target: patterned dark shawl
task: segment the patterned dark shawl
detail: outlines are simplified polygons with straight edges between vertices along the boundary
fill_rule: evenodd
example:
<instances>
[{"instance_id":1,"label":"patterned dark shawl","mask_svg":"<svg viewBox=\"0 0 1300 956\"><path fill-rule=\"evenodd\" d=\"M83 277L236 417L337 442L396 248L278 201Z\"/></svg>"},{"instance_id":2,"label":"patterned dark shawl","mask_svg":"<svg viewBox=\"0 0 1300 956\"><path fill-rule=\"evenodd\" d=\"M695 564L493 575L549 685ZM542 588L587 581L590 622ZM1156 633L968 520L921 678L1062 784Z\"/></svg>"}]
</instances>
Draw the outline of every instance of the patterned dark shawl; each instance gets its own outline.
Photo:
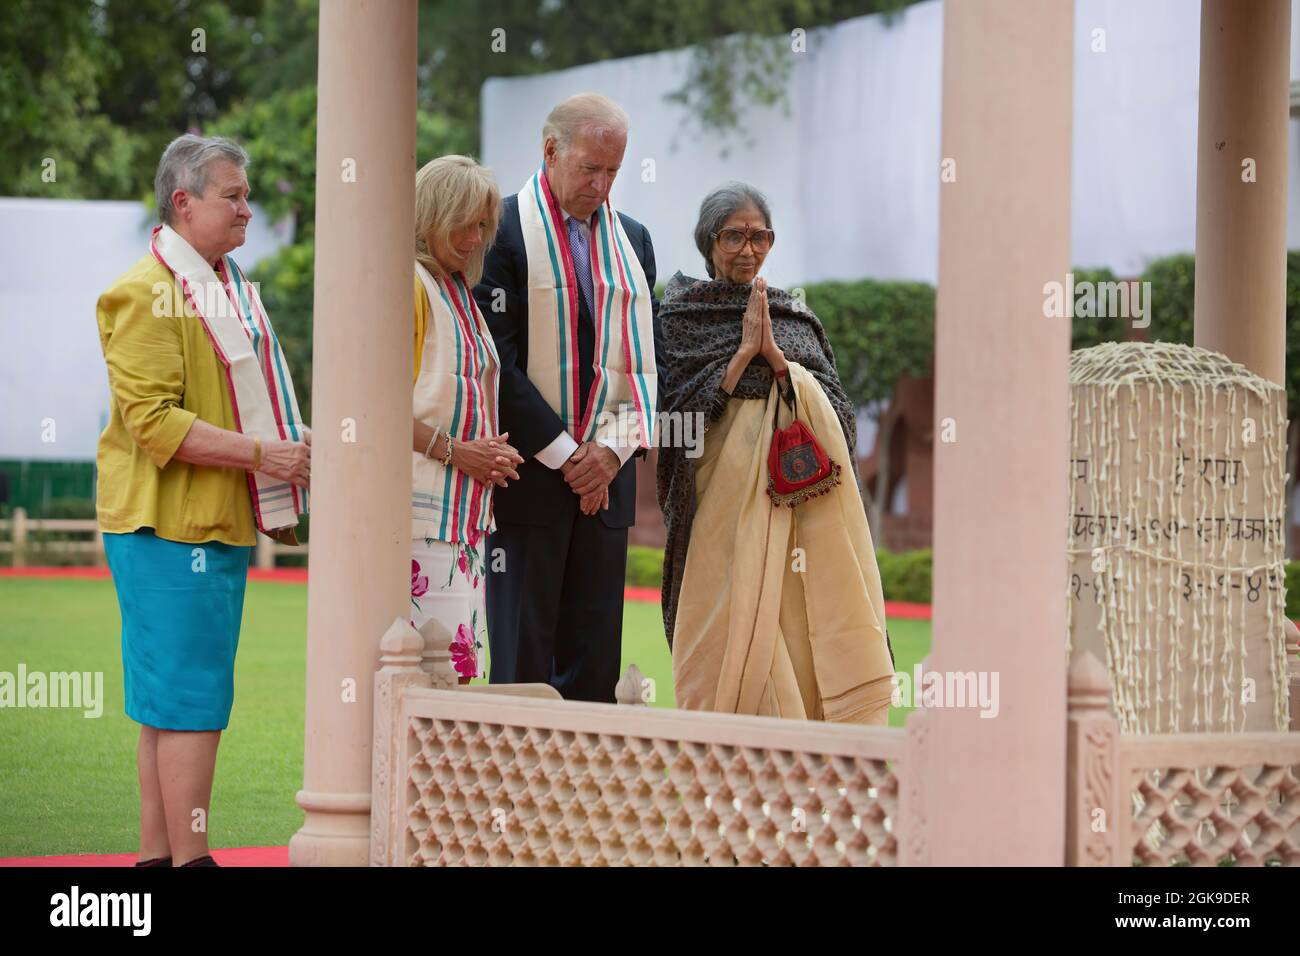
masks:
<instances>
[{"instance_id":1,"label":"patterned dark shawl","mask_svg":"<svg viewBox=\"0 0 1300 956\"><path fill-rule=\"evenodd\" d=\"M752 287L723 280L699 280L676 273L668 283L659 310L660 333L656 358L662 412L704 413L707 428L722 417L730 399L767 399L774 375L765 359L756 356L742 375L731 397L720 387L725 371L741 341L743 317ZM850 453L856 449L856 411L838 380L831 345L815 314L784 290L767 287L774 339L789 361L803 366L817 379L840 420ZM688 458L684 447L658 448L657 495L667 529L661 600L665 631L671 649L674 623L695 507L694 459ZM849 475L856 475L856 462L841 462Z\"/></svg>"}]
</instances>

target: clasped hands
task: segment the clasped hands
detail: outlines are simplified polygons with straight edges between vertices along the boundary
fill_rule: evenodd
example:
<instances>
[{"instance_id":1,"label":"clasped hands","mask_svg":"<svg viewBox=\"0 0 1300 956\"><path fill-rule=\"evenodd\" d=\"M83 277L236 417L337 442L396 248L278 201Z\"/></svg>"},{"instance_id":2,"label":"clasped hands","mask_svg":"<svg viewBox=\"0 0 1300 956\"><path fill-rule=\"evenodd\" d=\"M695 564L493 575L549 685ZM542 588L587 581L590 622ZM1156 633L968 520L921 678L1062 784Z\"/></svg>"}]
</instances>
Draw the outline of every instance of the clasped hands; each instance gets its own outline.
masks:
<instances>
[{"instance_id":1,"label":"clasped hands","mask_svg":"<svg viewBox=\"0 0 1300 956\"><path fill-rule=\"evenodd\" d=\"M766 283L764 279L758 277L753 284L742 323L742 339L736 354L747 361L761 355L775 370L784 369L786 364L783 352L775 341L768 300Z\"/></svg>"},{"instance_id":2,"label":"clasped hands","mask_svg":"<svg viewBox=\"0 0 1300 956\"><path fill-rule=\"evenodd\" d=\"M618 456L612 449L592 441L588 441L581 444L563 464L561 470L565 480L580 500L580 511L586 515L594 515L599 510L608 508L609 500L608 487L620 469L621 464Z\"/></svg>"},{"instance_id":3,"label":"clasped hands","mask_svg":"<svg viewBox=\"0 0 1300 956\"><path fill-rule=\"evenodd\" d=\"M519 480L517 467L524 460L513 446L508 443L509 432L504 432L499 435L486 437L474 440L453 443L452 453L452 463L480 483L506 488L507 480Z\"/></svg>"},{"instance_id":4,"label":"clasped hands","mask_svg":"<svg viewBox=\"0 0 1300 956\"><path fill-rule=\"evenodd\" d=\"M721 387L730 396L754 358L761 356L778 376L784 374L788 367L784 354L775 341L768 301L766 282L761 278L754 281L742 320L741 339L732 358L725 369Z\"/></svg>"}]
</instances>

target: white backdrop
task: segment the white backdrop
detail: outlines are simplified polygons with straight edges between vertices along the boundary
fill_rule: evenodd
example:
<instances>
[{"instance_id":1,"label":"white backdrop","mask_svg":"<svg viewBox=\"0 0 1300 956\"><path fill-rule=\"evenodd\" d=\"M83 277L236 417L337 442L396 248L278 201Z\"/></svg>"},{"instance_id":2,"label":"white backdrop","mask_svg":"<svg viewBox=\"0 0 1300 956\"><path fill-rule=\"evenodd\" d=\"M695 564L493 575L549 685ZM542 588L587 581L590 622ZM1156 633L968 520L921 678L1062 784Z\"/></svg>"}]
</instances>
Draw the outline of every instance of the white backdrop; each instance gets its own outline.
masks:
<instances>
[{"instance_id":1,"label":"white backdrop","mask_svg":"<svg viewBox=\"0 0 1300 956\"><path fill-rule=\"evenodd\" d=\"M149 235L156 220L142 202L123 202L0 198L0 459L94 460L99 435L108 421L109 394L96 317L96 300L109 285L147 251ZM271 228L256 206L245 245L234 255L245 270L293 238L291 220ZM54 420L54 442L44 441L46 418Z\"/></svg>"},{"instance_id":2,"label":"white backdrop","mask_svg":"<svg viewBox=\"0 0 1300 956\"><path fill-rule=\"evenodd\" d=\"M769 195L778 239L764 272L778 285L867 277L936 281L940 147L942 7L938 0L909 7L889 25L881 15L855 19L809 34L808 52L796 56L787 114L780 107L748 109L742 135L706 136L687 122L685 107L664 101L664 94L680 85L690 56L685 50L610 61L534 77L489 80L482 89L483 161L496 172L503 191L515 192L540 163L540 129L550 107L572 93L596 89L622 104L633 120L624 168L614 186L613 204L650 227L662 279L678 269L701 276L704 267L691 238L698 206L708 189L727 179L744 179ZM1199 9L1197 0L1076 0L1072 260L1078 266L1108 266L1121 275L1135 275L1153 258L1194 248ZM1288 243L1300 243L1300 126L1292 121ZM1105 30L1105 52L1092 52L1094 29ZM654 181L643 181L643 163L654 160ZM1293 76L1300 76L1300 57L1293 37ZM1300 32L1300 3L1293 3L1293 27Z\"/></svg>"}]
</instances>

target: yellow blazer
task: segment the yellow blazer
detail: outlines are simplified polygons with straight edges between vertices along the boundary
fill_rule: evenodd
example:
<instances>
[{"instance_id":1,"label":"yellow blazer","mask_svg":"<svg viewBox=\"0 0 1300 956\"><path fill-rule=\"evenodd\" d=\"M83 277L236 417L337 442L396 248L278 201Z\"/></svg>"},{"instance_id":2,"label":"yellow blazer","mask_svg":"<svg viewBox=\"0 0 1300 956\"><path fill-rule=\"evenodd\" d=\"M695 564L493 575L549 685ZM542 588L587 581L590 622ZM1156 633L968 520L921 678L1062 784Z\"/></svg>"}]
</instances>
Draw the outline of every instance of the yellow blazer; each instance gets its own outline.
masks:
<instances>
[{"instance_id":1,"label":"yellow blazer","mask_svg":"<svg viewBox=\"0 0 1300 956\"><path fill-rule=\"evenodd\" d=\"M237 430L225 372L198 318L186 316L182 308L160 308L155 316L154 304L161 293L177 300L173 274L147 253L97 300L97 323L111 391L111 418L97 445L97 513L102 532L116 533L152 527L160 538L183 542L219 541L233 545L255 545L257 533L244 469L193 465L173 458L195 418L227 430Z\"/></svg>"}]
</instances>

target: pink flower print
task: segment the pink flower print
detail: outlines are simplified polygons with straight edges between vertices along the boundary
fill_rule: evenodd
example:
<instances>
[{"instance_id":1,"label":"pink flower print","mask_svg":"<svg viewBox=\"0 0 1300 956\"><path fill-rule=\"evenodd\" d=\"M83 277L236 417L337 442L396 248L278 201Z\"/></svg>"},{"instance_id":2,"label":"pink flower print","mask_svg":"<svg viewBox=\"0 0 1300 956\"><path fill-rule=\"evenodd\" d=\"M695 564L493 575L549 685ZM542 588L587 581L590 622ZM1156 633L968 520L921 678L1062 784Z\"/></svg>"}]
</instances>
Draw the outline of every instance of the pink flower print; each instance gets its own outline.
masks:
<instances>
[{"instance_id":1,"label":"pink flower print","mask_svg":"<svg viewBox=\"0 0 1300 956\"><path fill-rule=\"evenodd\" d=\"M463 549L458 549L458 567L462 574L469 575L467 552Z\"/></svg>"},{"instance_id":2,"label":"pink flower print","mask_svg":"<svg viewBox=\"0 0 1300 956\"><path fill-rule=\"evenodd\" d=\"M475 642L470 630L466 624L462 623L458 626L457 633L450 646L450 655L455 669L462 679L466 680L477 675L477 664Z\"/></svg>"},{"instance_id":3,"label":"pink flower print","mask_svg":"<svg viewBox=\"0 0 1300 956\"><path fill-rule=\"evenodd\" d=\"M428 577L420 574L421 569L417 560L411 560L411 593L412 597L419 597L425 595L428 589Z\"/></svg>"},{"instance_id":4,"label":"pink flower print","mask_svg":"<svg viewBox=\"0 0 1300 956\"><path fill-rule=\"evenodd\" d=\"M479 529L475 528L469 528L466 536L469 546L477 550L478 545L482 537L483 532Z\"/></svg>"}]
</instances>

